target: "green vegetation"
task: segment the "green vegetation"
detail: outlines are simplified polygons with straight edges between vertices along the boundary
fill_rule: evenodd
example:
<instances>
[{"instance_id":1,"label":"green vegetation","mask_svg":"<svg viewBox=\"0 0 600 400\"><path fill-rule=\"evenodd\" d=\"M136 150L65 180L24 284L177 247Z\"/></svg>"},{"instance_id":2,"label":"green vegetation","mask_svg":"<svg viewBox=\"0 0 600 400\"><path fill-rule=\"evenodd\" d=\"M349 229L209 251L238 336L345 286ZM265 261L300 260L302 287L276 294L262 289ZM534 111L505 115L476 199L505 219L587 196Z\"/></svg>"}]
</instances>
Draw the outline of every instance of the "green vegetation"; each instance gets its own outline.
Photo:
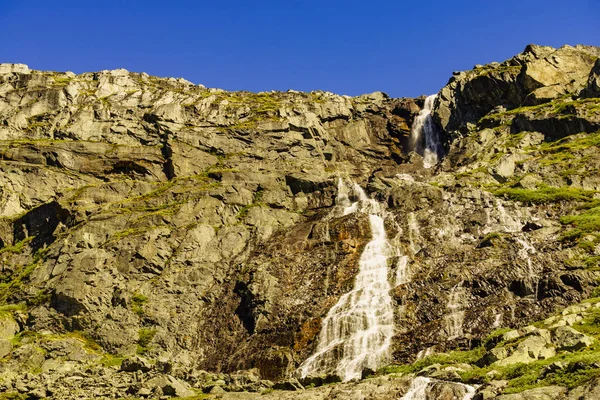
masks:
<instances>
[{"instance_id":1,"label":"green vegetation","mask_svg":"<svg viewBox=\"0 0 600 400\"><path fill-rule=\"evenodd\" d=\"M4 253L21 254L27 247L30 242L35 238L34 236L30 236L16 243L11 246L7 246L0 249L0 255Z\"/></svg>"},{"instance_id":2,"label":"green vegetation","mask_svg":"<svg viewBox=\"0 0 600 400\"><path fill-rule=\"evenodd\" d=\"M120 367L120 366L125 358L126 357L114 356L116 355L105 354L100 361L100 365L101 364L106 367Z\"/></svg>"},{"instance_id":3,"label":"green vegetation","mask_svg":"<svg viewBox=\"0 0 600 400\"><path fill-rule=\"evenodd\" d=\"M24 311L26 310L26 306L24 304L20 303L18 304L9 304L0 306L0 320L6 318L12 318L12 317L15 312Z\"/></svg>"},{"instance_id":4,"label":"green vegetation","mask_svg":"<svg viewBox=\"0 0 600 400\"><path fill-rule=\"evenodd\" d=\"M515 187L497 189L492 192L497 196L504 197L514 201L518 201L529 204L541 204L554 203L568 201L588 201L592 200L592 196L597 192L593 191L589 191L572 187L565 187L557 188L546 186L541 186L536 189L514 188Z\"/></svg>"},{"instance_id":5,"label":"green vegetation","mask_svg":"<svg viewBox=\"0 0 600 400\"><path fill-rule=\"evenodd\" d=\"M0 400L27 400L28 396L24 394L22 394L16 391L11 391L4 393L0 393Z\"/></svg>"},{"instance_id":6,"label":"green vegetation","mask_svg":"<svg viewBox=\"0 0 600 400\"><path fill-rule=\"evenodd\" d=\"M260 189L254 193L253 202L250 204L242 207L238 212L236 217L238 221L240 221L244 219L247 215L250 209L254 207L265 207L266 205L262 200L264 194L264 190Z\"/></svg>"},{"instance_id":7,"label":"green vegetation","mask_svg":"<svg viewBox=\"0 0 600 400\"><path fill-rule=\"evenodd\" d=\"M562 234L560 240L568 242L573 242L578 243L581 248L589 252L593 250L596 244L600 242L600 207L593 207L577 215L570 215L564 216L559 220L562 224L571 226L572 228Z\"/></svg>"},{"instance_id":8,"label":"green vegetation","mask_svg":"<svg viewBox=\"0 0 600 400\"><path fill-rule=\"evenodd\" d=\"M156 330L151 328L142 328L138 331L137 352L138 354L143 355L147 353L150 349L150 344L156 334Z\"/></svg>"},{"instance_id":9,"label":"green vegetation","mask_svg":"<svg viewBox=\"0 0 600 400\"><path fill-rule=\"evenodd\" d=\"M502 237L500 233L496 232L491 232L484 236L484 237L480 243L480 247L492 246L493 245L493 241L501 238Z\"/></svg>"},{"instance_id":10,"label":"green vegetation","mask_svg":"<svg viewBox=\"0 0 600 400\"><path fill-rule=\"evenodd\" d=\"M478 77L486 76L490 74L497 74L508 73L513 75L517 75L520 71L522 67L517 65L518 66L510 65L502 65L495 67L490 65L486 65L486 66L474 69L473 72Z\"/></svg>"},{"instance_id":11,"label":"green vegetation","mask_svg":"<svg viewBox=\"0 0 600 400\"><path fill-rule=\"evenodd\" d=\"M149 227L128 228L122 231L115 232L112 236L112 241L118 241L126 238L132 236L137 236L142 235L147 232L151 230L159 228L158 226L151 226ZM109 242L111 241L110 239Z\"/></svg>"},{"instance_id":12,"label":"green vegetation","mask_svg":"<svg viewBox=\"0 0 600 400\"><path fill-rule=\"evenodd\" d=\"M444 366L462 363L473 364L482 357L485 351L484 347L479 347L472 350L465 351L456 350L446 354L444 353L432 355L424 358L411 365L394 365L385 367L378 371L385 374L392 373L400 373L404 374L415 373L425 368L434 364L439 364Z\"/></svg>"},{"instance_id":13,"label":"green vegetation","mask_svg":"<svg viewBox=\"0 0 600 400\"><path fill-rule=\"evenodd\" d=\"M42 256L36 255L33 262L31 264L23 266L17 268L8 275L0 275L0 304L6 304L10 297L21 289L23 282L27 280L31 274L37 267Z\"/></svg>"},{"instance_id":14,"label":"green vegetation","mask_svg":"<svg viewBox=\"0 0 600 400\"><path fill-rule=\"evenodd\" d=\"M581 134L568 136L557 141L551 142L545 142L535 149L545 153L551 154L567 152L571 153L577 151L584 150L590 147L600 147L600 132L590 133L591 134L583 133Z\"/></svg>"},{"instance_id":15,"label":"green vegetation","mask_svg":"<svg viewBox=\"0 0 600 400\"><path fill-rule=\"evenodd\" d=\"M131 303L132 311L138 315L138 316L142 316L144 314L144 310L143 306L148 302L148 298L145 296L139 293L134 293L131 299Z\"/></svg>"},{"instance_id":16,"label":"green vegetation","mask_svg":"<svg viewBox=\"0 0 600 400\"><path fill-rule=\"evenodd\" d=\"M65 75L61 75L57 76L53 76L54 82L53 86L58 87L66 86L67 84L73 80L73 78Z\"/></svg>"},{"instance_id":17,"label":"green vegetation","mask_svg":"<svg viewBox=\"0 0 600 400\"><path fill-rule=\"evenodd\" d=\"M408 374L415 373L431 365L439 364L442 368L453 365L460 368L460 364L469 364L473 368L459 373L464 383L479 384L500 379L509 381L508 387L504 390L503 394L516 393L538 387L553 385L559 385L570 389L582 385L591 380L600 377L600 366L597 362L600 358L600 308L592 307L586 310L584 320L572 327L585 334L596 338L596 342L586 348L576 351L563 351L551 358L538 360L527 364L520 363L504 366L494 364L483 367L477 366L477 361L485 354L486 350L501 346L512 349L528 336L522 336L506 341L502 340L504 334L512 329L504 328L494 331L483 340L481 346L467 351L454 351L447 354L436 354L422 359L411 365L393 365L381 369L378 373L395 373ZM560 362L563 367L550 369L546 367L556 362ZM533 325L543 328L547 328L544 322L539 322ZM585 302L597 303L600 299L596 298ZM600 295L600 287L594 293L595 297Z\"/></svg>"}]
</instances>

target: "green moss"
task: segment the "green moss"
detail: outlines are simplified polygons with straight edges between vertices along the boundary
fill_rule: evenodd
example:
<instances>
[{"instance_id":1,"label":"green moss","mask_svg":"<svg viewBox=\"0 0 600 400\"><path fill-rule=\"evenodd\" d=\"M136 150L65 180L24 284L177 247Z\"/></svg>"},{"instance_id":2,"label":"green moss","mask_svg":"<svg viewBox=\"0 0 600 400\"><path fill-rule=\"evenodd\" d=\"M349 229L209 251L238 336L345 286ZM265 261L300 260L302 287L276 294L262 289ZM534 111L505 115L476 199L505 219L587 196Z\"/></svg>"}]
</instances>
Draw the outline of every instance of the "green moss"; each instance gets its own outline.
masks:
<instances>
[{"instance_id":1,"label":"green moss","mask_svg":"<svg viewBox=\"0 0 600 400\"><path fill-rule=\"evenodd\" d=\"M116 356L108 354L105 354L100 361L100 364L104 365L106 367L111 367L120 366L125 358L124 357Z\"/></svg>"},{"instance_id":2,"label":"green moss","mask_svg":"<svg viewBox=\"0 0 600 400\"><path fill-rule=\"evenodd\" d=\"M481 368L475 364L485 353L485 348L490 349L497 346L514 347L528 336L522 336L509 341L501 341L502 336L511 329L502 328L490 333L482 342L484 346L468 351L457 351L446 354L439 354L424 358L411 365L393 365L381 369L379 373L399 373L406 374L415 373L431 364L439 364L443 367L465 363L472 365L472 369L459 373L464 383L478 384L500 379L508 381L508 387L504 390L503 394L516 393L538 387L553 385L559 385L570 389L584 384L600 376L600 369L596 361L600 358L600 309L593 307L585 311L583 321L572 326L576 330L596 338L598 340L589 347L573 352L563 351L551 358L543 360L538 360L528 364L521 363L506 366L492 365ZM561 362L566 368L550 373L546 373L542 378L542 371L549 365L557 361ZM547 326L541 321L533 325L540 327ZM493 370L497 372L493 377L486 375ZM600 288L593 295L600 297ZM599 299L593 299L589 302L597 303Z\"/></svg>"},{"instance_id":3,"label":"green moss","mask_svg":"<svg viewBox=\"0 0 600 400\"><path fill-rule=\"evenodd\" d=\"M434 364L449 365L461 363L473 364L482 357L485 351L484 347L479 347L475 349L467 351L455 351L448 353L437 354L426 357L410 365L393 365L382 368L377 372L386 374L393 373L400 373L404 374L415 373L426 367Z\"/></svg>"},{"instance_id":4,"label":"green moss","mask_svg":"<svg viewBox=\"0 0 600 400\"><path fill-rule=\"evenodd\" d=\"M0 320L5 319L14 319L14 313L20 311L25 311L27 307L23 304L7 304L9 305L0 306Z\"/></svg>"},{"instance_id":5,"label":"green moss","mask_svg":"<svg viewBox=\"0 0 600 400\"><path fill-rule=\"evenodd\" d=\"M30 236L16 243L11 246L7 246L0 249L0 254L6 253L19 254L23 253L23 252L27 247L30 242L35 238L34 236Z\"/></svg>"},{"instance_id":6,"label":"green moss","mask_svg":"<svg viewBox=\"0 0 600 400\"><path fill-rule=\"evenodd\" d=\"M145 296L139 293L134 293L131 299L131 301L132 311L141 317L144 313L144 305L148 302L148 298Z\"/></svg>"},{"instance_id":7,"label":"green moss","mask_svg":"<svg viewBox=\"0 0 600 400\"><path fill-rule=\"evenodd\" d=\"M584 150L593 147L600 147L600 132L590 133L591 134L584 133L569 136L554 142L546 142L540 145L536 150L549 154L555 154L559 153L566 157L573 152Z\"/></svg>"},{"instance_id":8,"label":"green moss","mask_svg":"<svg viewBox=\"0 0 600 400\"><path fill-rule=\"evenodd\" d=\"M9 299L12 295L20 290L24 282L28 280L30 275L37 267L41 258L41 254L39 251L34 257L34 261L30 264L22 266L11 272L11 274L7 276L0 276L0 305L6 304Z\"/></svg>"},{"instance_id":9,"label":"green moss","mask_svg":"<svg viewBox=\"0 0 600 400\"><path fill-rule=\"evenodd\" d=\"M512 330L511 328L500 328L490 333L483 341L483 343L484 347L489 348L495 347L497 344L501 342L501 337L508 332Z\"/></svg>"},{"instance_id":10,"label":"green moss","mask_svg":"<svg viewBox=\"0 0 600 400\"><path fill-rule=\"evenodd\" d=\"M530 204L540 204L555 203L569 201L589 201L596 192L594 191L589 191L571 187L565 187L557 188L545 186L541 186L536 189L514 188L503 188L492 191L497 196L504 197L514 201L518 201Z\"/></svg>"},{"instance_id":11,"label":"green moss","mask_svg":"<svg viewBox=\"0 0 600 400\"><path fill-rule=\"evenodd\" d=\"M260 189L255 192L253 197L253 201L251 204L241 207L237 214L236 219L239 221L243 220L247 215L250 209L256 207L266 207L266 204L262 202L262 199L264 195L264 190Z\"/></svg>"},{"instance_id":12,"label":"green moss","mask_svg":"<svg viewBox=\"0 0 600 400\"><path fill-rule=\"evenodd\" d=\"M54 76L53 78L54 82L53 86L58 87L66 86L69 83L73 80L73 78L65 75L60 75L58 76Z\"/></svg>"},{"instance_id":13,"label":"green moss","mask_svg":"<svg viewBox=\"0 0 600 400\"><path fill-rule=\"evenodd\" d=\"M568 215L560 218L560 222L564 225L568 225L574 228L565 232L561 235L560 240L565 241L582 243L584 248L585 250L586 244L584 244L587 240L582 239L589 235L593 236L597 239L588 245L592 250L595 246L595 242L600 239L600 207L595 207L586 210L578 215Z\"/></svg>"},{"instance_id":14,"label":"green moss","mask_svg":"<svg viewBox=\"0 0 600 400\"><path fill-rule=\"evenodd\" d=\"M65 334L57 335L53 336L52 339L62 339L66 337L73 338L78 340L84 344L84 348L90 352L95 353L102 351L102 347L93 339L91 335L86 332L82 331L72 331L74 332L69 332Z\"/></svg>"},{"instance_id":15,"label":"green moss","mask_svg":"<svg viewBox=\"0 0 600 400\"><path fill-rule=\"evenodd\" d=\"M490 233L489 233L485 236L484 237L480 243L480 247L483 247L492 246L494 241L499 239L502 237L500 233L496 232L492 232Z\"/></svg>"},{"instance_id":16,"label":"green moss","mask_svg":"<svg viewBox=\"0 0 600 400\"><path fill-rule=\"evenodd\" d=\"M150 349L150 344L156 334L156 330L151 328L143 328L138 331L137 353L141 355L146 354Z\"/></svg>"},{"instance_id":17,"label":"green moss","mask_svg":"<svg viewBox=\"0 0 600 400\"><path fill-rule=\"evenodd\" d=\"M0 393L0 400L27 400L28 396L24 394L22 394L16 391L11 391L4 393Z\"/></svg>"}]
</instances>

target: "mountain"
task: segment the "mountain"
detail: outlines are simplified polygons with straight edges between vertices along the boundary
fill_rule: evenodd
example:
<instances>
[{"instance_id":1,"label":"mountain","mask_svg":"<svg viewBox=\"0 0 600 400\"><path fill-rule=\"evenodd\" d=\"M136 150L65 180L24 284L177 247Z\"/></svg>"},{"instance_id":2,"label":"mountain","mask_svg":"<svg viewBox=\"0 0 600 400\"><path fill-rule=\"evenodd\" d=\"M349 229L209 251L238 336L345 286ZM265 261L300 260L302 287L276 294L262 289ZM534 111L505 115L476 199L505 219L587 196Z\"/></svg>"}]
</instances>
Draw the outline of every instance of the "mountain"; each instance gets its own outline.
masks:
<instances>
[{"instance_id":1,"label":"mountain","mask_svg":"<svg viewBox=\"0 0 600 400\"><path fill-rule=\"evenodd\" d=\"M175 79L119 70L80 74L35 71L22 64L0 64L0 390L5 398L157 398L163 396L223 398L409 398L592 399L600 393L600 326L598 277L600 254L600 48L585 46L554 48L532 45L508 61L455 73L435 97L393 99L380 92L350 98L326 92L229 92ZM341 361L353 362L353 376Z\"/></svg>"}]
</instances>

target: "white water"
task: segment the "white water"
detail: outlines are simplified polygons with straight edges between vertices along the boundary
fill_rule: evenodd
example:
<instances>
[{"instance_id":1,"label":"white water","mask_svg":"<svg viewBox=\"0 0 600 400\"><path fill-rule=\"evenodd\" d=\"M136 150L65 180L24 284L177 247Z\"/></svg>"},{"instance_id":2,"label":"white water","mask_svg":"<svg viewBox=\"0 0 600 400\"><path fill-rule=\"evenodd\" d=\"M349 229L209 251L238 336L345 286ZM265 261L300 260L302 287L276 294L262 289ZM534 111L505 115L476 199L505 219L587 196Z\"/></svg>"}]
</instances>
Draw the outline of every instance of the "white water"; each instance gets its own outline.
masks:
<instances>
[{"instance_id":1,"label":"white water","mask_svg":"<svg viewBox=\"0 0 600 400\"><path fill-rule=\"evenodd\" d=\"M502 203L499 199L496 199L496 206L498 210L500 218L499 217L501 227L504 231L512 233L521 231L522 226L521 222L510 216L507 212Z\"/></svg>"},{"instance_id":2,"label":"white water","mask_svg":"<svg viewBox=\"0 0 600 400\"><path fill-rule=\"evenodd\" d=\"M536 248L527 240L527 236L522 231L523 223L517 219L509 215L503 206L500 200L496 200L496 206L498 210L500 218L499 217L500 226L504 232L516 234L514 236L516 241L521 247L517 253L519 258L526 261L527 267L525 278L533 281L535 299L537 297L538 286L536 282L539 274L534 265L531 256L535 255L537 252Z\"/></svg>"},{"instance_id":3,"label":"white water","mask_svg":"<svg viewBox=\"0 0 600 400\"><path fill-rule=\"evenodd\" d=\"M432 386L437 382L442 382L425 377L416 377L412 381L408 391L400 400L423 400L434 399L428 395ZM465 389L465 393L461 400L471 400L474 396L476 391L475 387L458 383L447 383L450 384L461 386Z\"/></svg>"},{"instance_id":4,"label":"white water","mask_svg":"<svg viewBox=\"0 0 600 400\"><path fill-rule=\"evenodd\" d=\"M409 257L405 255L398 254L399 258L396 267L396 275L395 284L396 286L404 284L410 282L411 277L411 273L408 262L409 261Z\"/></svg>"},{"instance_id":5,"label":"white water","mask_svg":"<svg viewBox=\"0 0 600 400\"><path fill-rule=\"evenodd\" d=\"M298 372L303 377L335 373L345 381L361 377L363 369L368 368L374 370L390 361L390 347L394 329L394 316L391 298L389 294L391 289L388 279L388 259L393 255L391 246L387 239L384 224L384 208L376 200L370 199L359 185L346 186L340 179L336 203L343 209L343 216L358 211L369 215L372 239L366 246L359 260L359 269L352 291L340 297L339 301L331 308L322 323L321 331L318 338L316 352L299 367ZM353 204L350 200L350 191L359 199Z\"/></svg>"},{"instance_id":6,"label":"white water","mask_svg":"<svg viewBox=\"0 0 600 400\"><path fill-rule=\"evenodd\" d=\"M501 326L502 322L502 313L499 313L495 315L495 319L493 324L492 327L493 328L498 328Z\"/></svg>"},{"instance_id":7,"label":"white water","mask_svg":"<svg viewBox=\"0 0 600 400\"><path fill-rule=\"evenodd\" d=\"M462 305L461 301L465 291L457 286L453 287L449 296L449 300L447 306L448 313L445 317L446 327L448 339L455 339L463 336L463 326L465 313L462 309Z\"/></svg>"},{"instance_id":8,"label":"white water","mask_svg":"<svg viewBox=\"0 0 600 400\"><path fill-rule=\"evenodd\" d=\"M420 231L417 219L415 214L411 212L407 215L408 221L408 234L411 252L415 255L420 251L421 247L417 244L417 240L420 236Z\"/></svg>"},{"instance_id":9,"label":"white water","mask_svg":"<svg viewBox=\"0 0 600 400\"><path fill-rule=\"evenodd\" d=\"M427 391L429 384L432 380L426 377L415 377L412 381L408 391L400 400L425 400L427 395Z\"/></svg>"},{"instance_id":10,"label":"white water","mask_svg":"<svg viewBox=\"0 0 600 400\"><path fill-rule=\"evenodd\" d=\"M442 153L442 147L439 141L439 136L433 121L431 114L435 100L437 95L431 95L426 98L423 108L415 118L411 131L410 138L411 149L415 151L423 156L423 163L425 168L429 168L437 164L439 158Z\"/></svg>"}]
</instances>

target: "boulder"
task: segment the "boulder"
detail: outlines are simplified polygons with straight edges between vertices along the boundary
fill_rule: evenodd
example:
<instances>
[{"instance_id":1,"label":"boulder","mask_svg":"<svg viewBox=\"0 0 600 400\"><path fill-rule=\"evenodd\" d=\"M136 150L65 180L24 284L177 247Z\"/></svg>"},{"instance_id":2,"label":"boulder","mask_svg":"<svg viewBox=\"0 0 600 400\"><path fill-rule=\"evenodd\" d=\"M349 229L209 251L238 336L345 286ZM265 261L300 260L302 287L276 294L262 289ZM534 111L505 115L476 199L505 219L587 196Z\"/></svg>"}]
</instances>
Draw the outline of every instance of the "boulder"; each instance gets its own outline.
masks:
<instances>
[{"instance_id":1,"label":"boulder","mask_svg":"<svg viewBox=\"0 0 600 400\"><path fill-rule=\"evenodd\" d=\"M555 343L558 350L576 351L589 346L594 342L594 338L593 338L582 333L569 326L560 326L554 331L553 342Z\"/></svg>"},{"instance_id":2,"label":"boulder","mask_svg":"<svg viewBox=\"0 0 600 400\"><path fill-rule=\"evenodd\" d=\"M535 335L528 337L519 343L517 347L511 355L494 363L497 365L504 366L521 363L527 364L540 359L547 359L553 357L556 353L555 348L548 344L548 340L541 336Z\"/></svg>"},{"instance_id":3,"label":"boulder","mask_svg":"<svg viewBox=\"0 0 600 400\"><path fill-rule=\"evenodd\" d=\"M134 356L129 358L124 359L121 365L120 370L126 372L134 372L138 371L147 372L152 369L152 365L149 361L142 357L138 356Z\"/></svg>"},{"instance_id":4,"label":"boulder","mask_svg":"<svg viewBox=\"0 0 600 400\"><path fill-rule=\"evenodd\" d=\"M151 379L146 382L145 386L151 389L156 388L160 389L164 395L168 396L185 397L189 397L195 394L190 388L188 384L177 379L172 376L168 375L162 375Z\"/></svg>"},{"instance_id":5,"label":"boulder","mask_svg":"<svg viewBox=\"0 0 600 400\"><path fill-rule=\"evenodd\" d=\"M9 315L11 314L5 314L0 312L0 339L10 339L14 337L20 330L18 323Z\"/></svg>"},{"instance_id":6,"label":"boulder","mask_svg":"<svg viewBox=\"0 0 600 400\"><path fill-rule=\"evenodd\" d=\"M579 387L575 388L570 391L568 396L568 400L595 400L600 399L600 379L596 378L585 384Z\"/></svg>"},{"instance_id":7,"label":"boulder","mask_svg":"<svg viewBox=\"0 0 600 400\"><path fill-rule=\"evenodd\" d=\"M0 359L4 357L9 354L12 350L13 346L10 340L2 338L0 338Z\"/></svg>"},{"instance_id":8,"label":"boulder","mask_svg":"<svg viewBox=\"0 0 600 400\"><path fill-rule=\"evenodd\" d=\"M508 356L508 350L504 347L496 347L486 352L481 359L477 361L477 364L481 366L486 366L507 358Z\"/></svg>"},{"instance_id":9,"label":"boulder","mask_svg":"<svg viewBox=\"0 0 600 400\"><path fill-rule=\"evenodd\" d=\"M0 74L15 73L25 74L29 74L30 72L29 68L26 64L2 63L0 65Z\"/></svg>"}]
</instances>

